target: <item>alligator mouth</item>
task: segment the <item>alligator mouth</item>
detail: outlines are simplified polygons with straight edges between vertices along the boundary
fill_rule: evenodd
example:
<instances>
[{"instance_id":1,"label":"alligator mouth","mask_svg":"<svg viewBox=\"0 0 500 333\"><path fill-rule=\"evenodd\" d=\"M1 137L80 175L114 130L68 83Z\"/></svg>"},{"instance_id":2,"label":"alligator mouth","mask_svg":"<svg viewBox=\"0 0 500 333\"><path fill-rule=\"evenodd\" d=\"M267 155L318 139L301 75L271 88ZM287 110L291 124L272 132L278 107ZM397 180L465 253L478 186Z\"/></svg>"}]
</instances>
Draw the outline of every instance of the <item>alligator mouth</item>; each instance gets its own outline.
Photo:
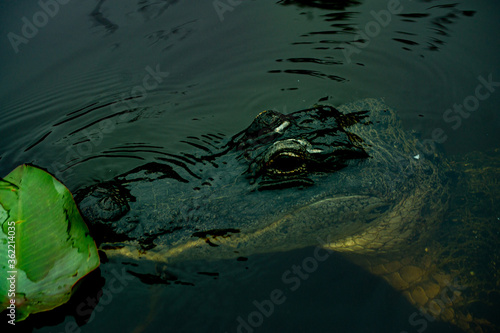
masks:
<instances>
[{"instance_id":1,"label":"alligator mouth","mask_svg":"<svg viewBox=\"0 0 500 333\"><path fill-rule=\"evenodd\" d=\"M301 207L289 215L299 218L317 219L324 220L326 225L330 225L351 227L358 222L363 222L364 226L372 222L385 213L390 209L392 205L377 197L364 195L340 195L321 199Z\"/></svg>"},{"instance_id":2,"label":"alligator mouth","mask_svg":"<svg viewBox=\"0 0 500 333\"><path fill-rule=\"evenodd\" d=\"M391 226L391 212L394 206L375 197L356 195L350 196L339 196L322 199L289 212L282 216L268 219L261 221L260 225L247 230L243 225L240 229L209 230L195 234L191 237L170 247L160 247L140 254L141 258L171 263L180 260L226 258L243 257L259 253L267 252L286 251L309 246L318 246L339 252L362 253L373 253L382 249L387 249L384 244L392 241L386 235L393 238L399 237L397 232L390 232L396 226ZM133 246L128 245L107 253L130 257L137 256ZM223 230L224 234L220 235Z\"/></svg>"},{"instance_id":3,"label":"alligator mouth","mask_svg":"<svg viewBox=\"0 0 500 333\"><path fill-rule=\"evenodd\" d=\"M306 246L318 245L330 247L342 252L370 252L375 251L389 241L388 237L393 237L398 233L389 234L388 229L398 228L397 224L391 225L391 212L394 208L394 204L372 196L356 195L336 196L322 199L306 205L291 212L275 220L267 226L251 233L251 237L274 238L269 243L280 244L281 249L286 248L292 244ZM321 240L319 239L328 239L328 244ZM270 245L264 245L274 247Z\"/></svg>"}]
</instances>

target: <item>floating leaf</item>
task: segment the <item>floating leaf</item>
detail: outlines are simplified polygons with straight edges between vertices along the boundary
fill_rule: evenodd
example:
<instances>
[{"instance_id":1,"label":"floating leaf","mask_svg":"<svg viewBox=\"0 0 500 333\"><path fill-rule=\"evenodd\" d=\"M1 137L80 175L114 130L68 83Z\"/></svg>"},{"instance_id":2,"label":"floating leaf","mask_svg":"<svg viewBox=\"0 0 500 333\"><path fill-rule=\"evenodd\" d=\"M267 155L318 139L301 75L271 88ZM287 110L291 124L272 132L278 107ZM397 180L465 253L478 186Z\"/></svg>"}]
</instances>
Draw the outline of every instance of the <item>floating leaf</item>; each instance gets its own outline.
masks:
<instances>
[{"instance_id":1,"label":"floating leaf","mask_svg":"<svg viewBox=\"0 0 500 333\"><path fill-rule=\"evenodd\" d=\"M72 295L73 287L79 280L99 266L99 259L96 246L69 190L51 175L41 169L28 165L21 165L0 181L0 301L4 310L14 298L8 278L12 276L16 277L15 287L16 321L24 320L31 313L47 311L67 302ZM16 262L8 260L13 260L14 249Z\"/></svg>"}]
</instances>

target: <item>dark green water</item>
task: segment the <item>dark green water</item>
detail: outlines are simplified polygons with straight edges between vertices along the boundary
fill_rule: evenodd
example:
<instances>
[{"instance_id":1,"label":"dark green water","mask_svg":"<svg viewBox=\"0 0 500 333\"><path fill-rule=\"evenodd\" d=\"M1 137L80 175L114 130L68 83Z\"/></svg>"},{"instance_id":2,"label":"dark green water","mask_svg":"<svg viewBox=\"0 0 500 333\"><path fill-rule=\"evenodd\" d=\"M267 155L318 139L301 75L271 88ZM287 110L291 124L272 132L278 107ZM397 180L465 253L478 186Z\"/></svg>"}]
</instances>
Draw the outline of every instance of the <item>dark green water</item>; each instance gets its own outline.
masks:
<instances>
[{"instance_id":1,"label":"dark green water","mask_svg":"<svg viewBox=\"0 0 500 333\"><path fill-rule=\"evenodd\" d=\"M192 150L182 139L209 133L233 134L248 126L257 113L267 108L287 112L310 107L323 98L332 106L368 97L384 97L387 104L397 110L406 129L418 132L422 140L432 139L436 129L441 129L439 148L449 155L498 147L500 116L497 111L500 100L499 42L498 38L500 5L494 1L402 1L396 6L393 1L269 1L217 2L227 6L217 12L212 1L72 1L45 9L54 15L44 15L40 3L29 1L0 4L0 176L5 175L21 163L33 163L54 173L71 191L113 177L164 154ZM267 300L274 289L283 290L286 299L254 332L415 332L422 327L409 325L408 318L416 310L384 283L339 258L329 258L294 291L280 279L283 273L309 256L313 248L284 253L255 256L244 262L191 263L177 267L181 283L166 285L146 284L134 278L83 326L85 319L74 311L87 295L53 315L39 316L30 324L39 332L63 332L76 321L81 332L237 332L239 316L246 318L255 308L253 301ZM95 295L105 279L108 284L123 266L106 263L85 291ZM453 332L447 325L429 322L426 332ZM454 111L459 104L465 104L463 112ZM218 272L216 277L197 272ZM484 88L484 80L494 82Z\"/></svg>"}]
</instances>

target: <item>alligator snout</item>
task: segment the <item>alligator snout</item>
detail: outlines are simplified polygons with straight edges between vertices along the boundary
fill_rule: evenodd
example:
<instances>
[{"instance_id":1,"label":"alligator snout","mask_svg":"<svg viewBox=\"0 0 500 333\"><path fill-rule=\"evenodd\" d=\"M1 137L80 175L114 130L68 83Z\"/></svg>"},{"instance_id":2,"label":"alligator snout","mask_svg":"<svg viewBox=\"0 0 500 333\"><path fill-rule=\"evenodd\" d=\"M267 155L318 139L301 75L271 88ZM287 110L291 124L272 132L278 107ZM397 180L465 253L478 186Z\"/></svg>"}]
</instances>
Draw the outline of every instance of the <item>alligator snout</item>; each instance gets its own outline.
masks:
<instances>
[{"instance_id":1,"label":"alligator snout","mask_svg":"<svg viewBox=\"0 0 500 333\"><path fill-rule=\"evenodd\" d=\"M76 199L79 208L86 221L93 227L94 233L102 236L109 233L116 234L114 223L122 218L130 210L129 201L133 199L130 194L125 188L118 184L113 182L105 182L90 187L81 192L76 194Z\"/></svg>"}]
</instances>

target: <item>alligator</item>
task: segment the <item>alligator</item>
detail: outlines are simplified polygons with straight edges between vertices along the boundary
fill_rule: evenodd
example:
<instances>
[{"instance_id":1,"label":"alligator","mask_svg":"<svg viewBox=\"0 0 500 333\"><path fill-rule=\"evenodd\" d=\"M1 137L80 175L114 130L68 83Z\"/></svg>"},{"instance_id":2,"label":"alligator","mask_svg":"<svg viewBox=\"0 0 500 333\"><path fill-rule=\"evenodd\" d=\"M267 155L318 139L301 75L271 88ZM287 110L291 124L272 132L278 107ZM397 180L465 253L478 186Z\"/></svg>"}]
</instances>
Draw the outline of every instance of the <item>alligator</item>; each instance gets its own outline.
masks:
<instances>
[{"instance_id":1,"label":"alligator","mask_svg":"<svg viewBox=\"0 0 500 333\"><path fill-rule=\"evenodd\" d=\"M337 252L387 281L423 313L454 324L469 332L495 330L498 326L491 319L471 315L468 305L473 301L489 302L498 291L497 243L490 237L498 237L498 222L490 227L494 204L497 187L493 186L486 192L481 182L498 181L499 165L496 158L490 157L490 168L484 168L479 162L471 172L471 159L449 162L434 150L422 145L415 135L404 130L395 112L380 99L367 99L335 107L321 105L287 114L271 110L261 112L248 128L227 139L220 134L208 134L187 142L198 149L194 153L168 154L107 181L79 190L75 197L94 238L107 255L170 264L181 260L237 258L254 254L317 246L317 250ZM452 200L453 194L461 193L463 201L469 193L483 193L483 200L473 199L476 204L482 202L482 216L475 219L465 212L464 207ZM473 177L476 187L471 187Z\"/></svg>"}]
</instances>

